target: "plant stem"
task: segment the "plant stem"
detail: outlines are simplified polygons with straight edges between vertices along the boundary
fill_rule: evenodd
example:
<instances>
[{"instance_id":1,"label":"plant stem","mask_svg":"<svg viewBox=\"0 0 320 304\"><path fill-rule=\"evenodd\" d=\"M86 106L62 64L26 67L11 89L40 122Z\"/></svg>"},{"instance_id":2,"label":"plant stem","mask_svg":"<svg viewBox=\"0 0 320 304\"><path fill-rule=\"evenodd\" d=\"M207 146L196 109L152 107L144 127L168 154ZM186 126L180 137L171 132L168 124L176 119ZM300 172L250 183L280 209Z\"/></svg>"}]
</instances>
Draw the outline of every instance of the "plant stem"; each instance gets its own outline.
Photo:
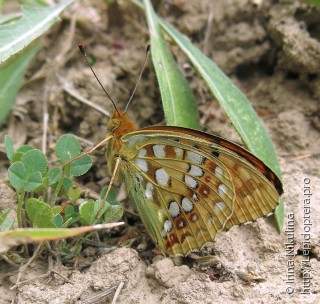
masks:
<instances>
[{"instance_id":1,"label":"plant stem","mask_svg":"<svg viewBox=\"0 0 320 304\"><path fill-rule=\"evenodd\" d=\"M88 239L93 235L94 235L95 231L93 231L89 233L84 236L80 236L76 238L76 241L74 246L77 247L81 245L82 245L82 243Z\"/></svg>"},{"instance_id":2,"label":"plant stem","mask_svg":"<svg viewBox=\"0 0 320 304\"><path fill-rule=\"evenodd\" d=\"M63 184L64 176L64 174L63 174L60 179L58 184L53 194L50 202L50 206L53 207L55 205L56 199L60 191Z\"/></svg>"},{"instance_id":3,"label":"plant stem","mask_svg":"<svg viewBox=\"0 0 320 304\"><path fill-rule=\"evenodd\" d=\"M22 208L24 201L25 194L25 190L23 190L19 193L18 194L18 204L17 211L18 227L21 228L22 228Z\"/></svg>"}]
</instances>

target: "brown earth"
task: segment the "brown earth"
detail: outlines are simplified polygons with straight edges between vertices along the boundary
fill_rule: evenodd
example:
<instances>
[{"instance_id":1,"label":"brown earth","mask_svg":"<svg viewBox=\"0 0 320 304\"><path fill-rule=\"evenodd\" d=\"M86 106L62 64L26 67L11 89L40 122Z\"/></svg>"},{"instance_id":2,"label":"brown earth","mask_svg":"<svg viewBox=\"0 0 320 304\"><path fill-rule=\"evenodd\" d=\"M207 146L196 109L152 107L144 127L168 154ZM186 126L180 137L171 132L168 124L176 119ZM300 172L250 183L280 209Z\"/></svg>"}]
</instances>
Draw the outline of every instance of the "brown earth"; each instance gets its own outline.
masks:
<instances>
[{"instance_id":1,"label":"brown earth","mask_svg":"<svg viewBox=\"0 0 320 304\"><path fill-rule=\"evenodd\" d=\"M319 101L320 97L320 10L298 1L240 0L212 1L174 1L162 1L157 10L164 18L175 26L224 70L249 98L262 120L272 139L280 161L283 177L286 212L285 224L288 229L279 236L271 220L262 220L219 234L207 252L216 254L220 260L217 265L205 266L188 259L170 259L154 255L148 248L139 253L136 249L120 248L108 253L99 253L89 246L72 267L53 260L53 269L71 281L71 283L54 273L45 279L34 280L15 289L9 289L16 281L18 268L0 260L0 303L60 303L76 303L80 299L124 281L117 303L305 303L320 303L320 206L319 175L320 113ZM41 148L43 115L47 112L49 116L47 147L49 153L60 135L71 132L92 143L96 143L105 137L108 118L70 95L66 87L110 111L112 107L100 89L77 49L77 43L84 42L87 46L87 51L95 60L95 71L119 107L123 108L133 88L143 61L148 34L144 17L140 11L126 2L107 8L100 0L79 2L66 11L62 22L43 38L44 47L32 64L14 110L0 134L10 134L18 145L29 143ZM189 79L198 103L203 129L238 142L239 138L212 96L184 57L174 48L177 57ZM149 62L129 113L141 127L163 122L160 97L153 69ZM90 174L81 182L96 192L108 182L105 159L99 155ZM23 274L22 280L38 277L48 270L47 258L34 261ZM294 283L286 282L289 270L288 259L290 237L293 231L295 248L294 267ZM1 184L1 210L15 205L14 195L6 185ZM8 163L1 152L1 176L5 177ZM309 234L311 249L308 255L304 255L303 244ZM312 225L309 233L305 219L309 205ZM302 294L304 284L310 283L310 293ZM310 271L311 279L302 278L306 268ZM111 303L112 296L97 303ZM290 225L290 217L294 218L294 225Z\"/></svg>"}]
</instances>

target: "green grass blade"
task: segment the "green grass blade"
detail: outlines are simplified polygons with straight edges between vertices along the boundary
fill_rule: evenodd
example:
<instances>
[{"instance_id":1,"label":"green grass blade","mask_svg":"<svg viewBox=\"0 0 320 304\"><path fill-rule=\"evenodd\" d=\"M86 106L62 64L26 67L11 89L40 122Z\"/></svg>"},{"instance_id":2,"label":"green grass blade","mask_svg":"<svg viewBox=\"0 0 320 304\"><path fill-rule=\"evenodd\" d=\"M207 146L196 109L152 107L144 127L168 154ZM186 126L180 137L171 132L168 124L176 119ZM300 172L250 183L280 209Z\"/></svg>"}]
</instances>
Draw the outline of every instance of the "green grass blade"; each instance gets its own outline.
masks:
<instances>
[{"instance_id":1,"label":"green grass blade","mask_svg":"<svg viewBox=\"0 0 320 304\"><path fill-rule=\"evenodd\" d=\"M20 88L24 75L26 69L30 61L36 54L41 48L41 45L38 41L33 43L26 48L21 52L12 57L11 59L4 63L0 65L0 109L1 107L0 116L0 125L4 123L4 121L15 103L17 93Z\"/></svg>"},{"instance_id":2,"label":"green grass blade","mask_svg":"<svg viewBox=\"0 0 320 304\"><path fill-rule=\"evenodd\" d=\"M320 0L304 0L302 1L312 5L319 6L320 6Z\"/></svg>"},{"instance_id":3,"label":"green grass blade","mask_svg":"<svg viewBox=\"0 0 320 304\"><path fill-rule=\"evenodd\" d=\"M281 173L280 168L272 142L265 130L259 117L246 97L218 67L214 62L202 53L193 45L189 41L185 36L178 32L175 28L161 20L161 25L186 55L207 84L212 93L217 99L229 118L234 127L239 134L245 146L263 161L281 178ZM284 218L284 206L282 198L280 204L275 212L275 216L278 230L282 230Z\"/></svg>"},{"instance_id":4,"label":"green grass blade","mask_svg":"<svg viewBox=\"0 0 320 304\"><path fill-rule=\"evenodd\" d=\"M39 242L47 241L56 240L72 237L85 233L96 230L105 229L110 229L114 227L119 226L124 224L124 222L120 222L118 223L114 223L97 225L93 226L86 226L75 228L67 228L63 229L59 228L32 228L18 229L0 232L0 254L10 250L11 247L16 246L23 244Z\"/></svg>"},{"instance_id":5,"label":"green grass blade","mask_svg":"<svg viewBox=\"0 0 320 304\"><path fill-rule=\"evenodd\" d=\"M214 62L202 53L193 45L180 33L172 26L162 21L161 24L167 32L191 61L196 69L205 81L211 91L225 111L231 122L239 134L246 147L260 158L267 164L280 176L281 174L275 152L271 141L254 109L246 97L218 67Z\"/></svg>"},{"instance_id":6,"label":"green grass blade","mask_svg":"<svg viewBox=\"0 0 320 304\"><path fill-rule=\"evenodd\" d=\"M162 36L161 29L158 23L158 19L154 12L149 0L145 0L146 14L150 32L151 52L153 63L156 73L160 89L167 125L172 125L199 129L200 127L198 119L196 103L192 92L185 78L182 74L167 46L165 41Z\"/></svg>"},{"instance_id":7,"label":"green grass blade","mask_svg":"<svg viewBox=\"0 0 320 304\"><path fill-rule=\"evenodd\" d=\"M0 64L12 56L22 50L33 41L39 37L54 24L59 20L58 15L75 0L66 0L53 7L22 7L23 12L23 16L16 21L6 24L0 26Z\"/></svg>"}]
</instances>

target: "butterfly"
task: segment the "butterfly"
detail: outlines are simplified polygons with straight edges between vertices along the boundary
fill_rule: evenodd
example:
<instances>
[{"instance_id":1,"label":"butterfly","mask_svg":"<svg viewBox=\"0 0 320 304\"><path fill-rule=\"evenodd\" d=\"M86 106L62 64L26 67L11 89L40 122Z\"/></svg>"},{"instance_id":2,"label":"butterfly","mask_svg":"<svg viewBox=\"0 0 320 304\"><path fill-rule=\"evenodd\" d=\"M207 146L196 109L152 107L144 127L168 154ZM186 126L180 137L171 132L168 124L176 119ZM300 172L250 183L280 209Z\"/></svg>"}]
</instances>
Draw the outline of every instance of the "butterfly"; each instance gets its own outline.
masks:
<instances>
[{"instance_id":1,"label":"butterfly","mask_svg":"<svg viewBox=\"0 0 320 304\"><path fill-rule=\"evenodd\" d=\"M172 126L155 126L138 129L131 119L122 111L115 109L113 115L108 124L108 135L106 139L106 156L110 173L116 179L124 181L128 193L150 237L164 255L175 256L185 256L192 252L200 249L206 244L213 241L218 233L240 224L254 221L259 218L273 213L283 192L282 183L275 173L259 159L243 148L223 138L191 129Z\"/></svg>"},{"instance_id":2,"label":"butterfly","mask_svg":"<svg viewBox=\"0 0 320 304\"><path fill-rule=\"evenodd\" d=\"M144 64L139 76L138 81L128 102L124 112L120 111L99 80L91 66L81 43L79 47L99 84L114 106L113 114L108 123L108 134L105 140L85 154L89 154L98 147L106 144L106 155L109 172L112 176L105 198L106 198L115 179L123 180L126 186L127 191L150 237L164 255L175 256L186 256L191 252L201 249L205 244L213 241L217 233L229 229L234 226L253 221L261 217L271 215L279 203L280 197L283 193L282 183L275 173L259 159L243 148L223 138L191 129L172 126L155 126L139 129L131 119L125 114L133 97L147 61L150 48L148 47Z\"/></svg>"}]
</instances>

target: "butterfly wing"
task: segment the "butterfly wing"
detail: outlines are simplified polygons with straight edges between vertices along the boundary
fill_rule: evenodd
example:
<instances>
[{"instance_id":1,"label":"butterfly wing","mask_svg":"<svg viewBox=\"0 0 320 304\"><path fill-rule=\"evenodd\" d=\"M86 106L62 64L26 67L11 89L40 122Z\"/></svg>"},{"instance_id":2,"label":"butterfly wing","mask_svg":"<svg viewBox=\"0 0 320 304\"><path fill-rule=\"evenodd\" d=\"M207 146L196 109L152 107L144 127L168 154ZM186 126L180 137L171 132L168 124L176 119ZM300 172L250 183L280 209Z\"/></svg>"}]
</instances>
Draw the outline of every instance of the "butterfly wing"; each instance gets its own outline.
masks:
<instances>
[{"instance_id":1,"label":"butterfly wing","mask_svg":"<svg viewBox=\"0 0 320 304\"><path fill-rule=\"evenodd\" d=\"M277 205L282 191L281 183L274 173L258 159L242 148L230 142L215 136L201 132L183 128L173 127L151 127L124 135L121 139L122 143L119 155L122 159L121 170L129 195L132 199L150 236L159 247L162 252L171 255L186 255L190 252L199 249L208 242L212 241L218 232L236 225L257 219L262 216L271 214Z\"/></svg>"}]
</instances>

